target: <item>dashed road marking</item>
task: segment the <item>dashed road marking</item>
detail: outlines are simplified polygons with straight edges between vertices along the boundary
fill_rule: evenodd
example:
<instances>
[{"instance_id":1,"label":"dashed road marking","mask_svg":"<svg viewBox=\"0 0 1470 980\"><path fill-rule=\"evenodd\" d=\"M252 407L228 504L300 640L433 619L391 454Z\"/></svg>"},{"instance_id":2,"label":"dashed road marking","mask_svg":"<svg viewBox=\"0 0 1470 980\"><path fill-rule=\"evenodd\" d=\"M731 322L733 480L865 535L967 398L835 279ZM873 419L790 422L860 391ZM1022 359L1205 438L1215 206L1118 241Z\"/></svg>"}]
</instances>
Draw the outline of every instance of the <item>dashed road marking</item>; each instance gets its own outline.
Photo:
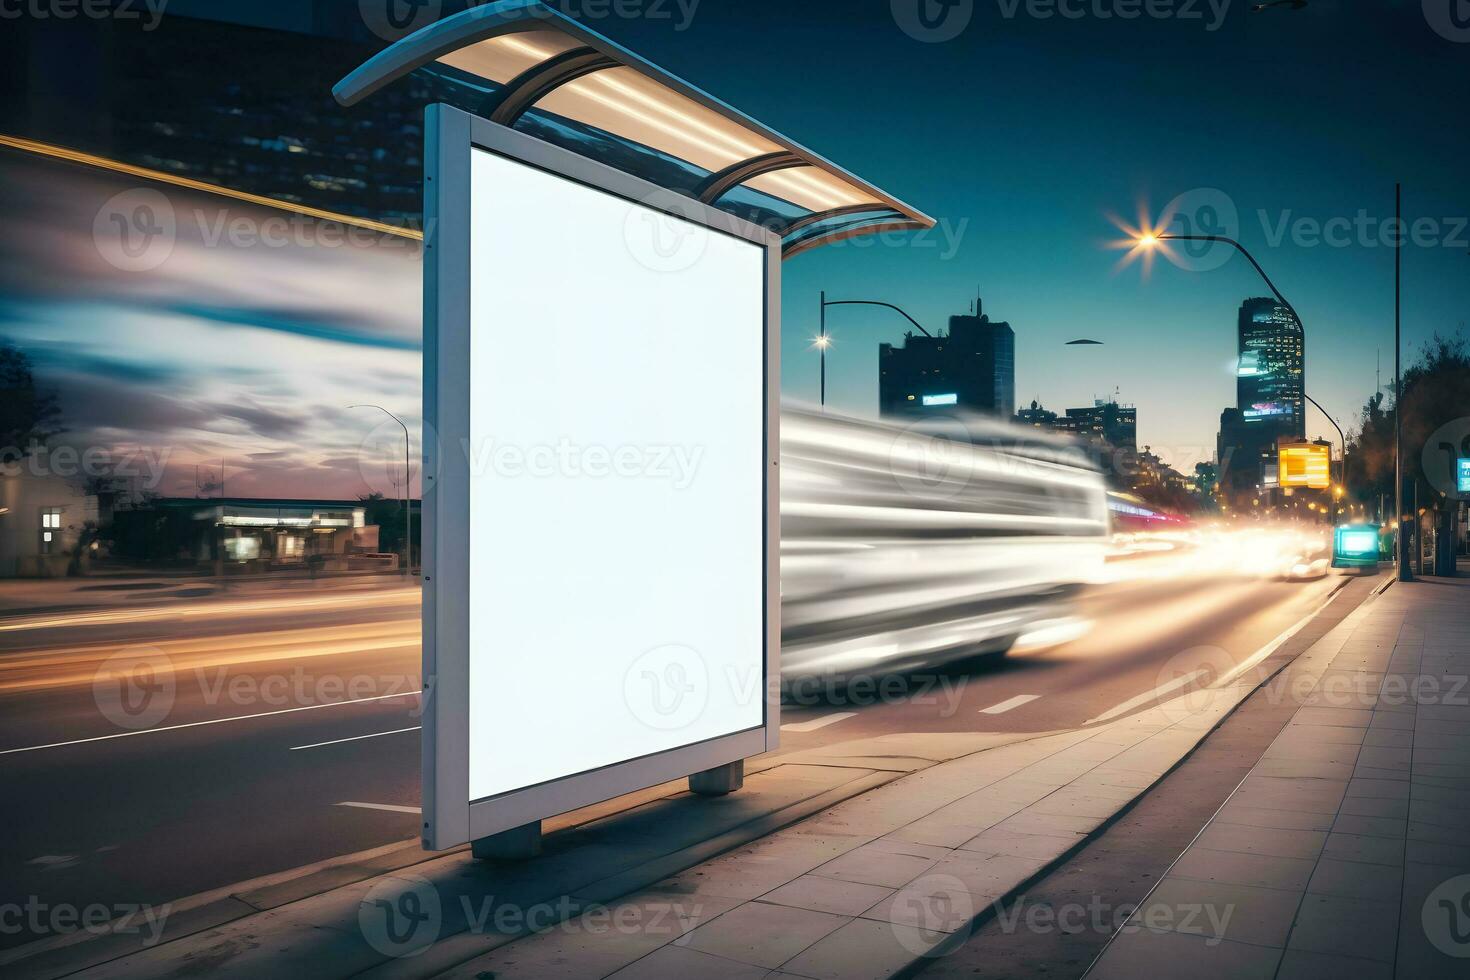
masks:
<instances>
[{"instance_id":1,"label":"dashed road marking","mask_svg":"<svg viewBox=\"0 0 1470 980\"><path fill-rule=\"evenodd\" d=\"M1007 712L1038 699L1039 695L1026 694L1016 696L985 708L980 709L981 713L992 714L999 714Z\"/></svg>"},{"instance_id":2,"label":"dashed road marking","mask_svg":"<svg viewBox=\"0 0 1470 980\"><path fill-rule=\"evenodd\" d=\"M840 712L822 716L803 722L783 724L780 730L798 733L811 732L855 716L856 712Z\"/></svg>"},{"instance_id":3,"label":"dashed road marking","mask_svg":"<svg viewBox=\"0 0 1470 980\"><path fill-rule=\"evenodd\" d=\"M412 727L383 732L379 732L299 746L290 747L289 751L295 751L345 743L382 736L420 730L421 726L412 726Z\"/></svg>"},{"instance_id":4,"label":"dashed road marking","mask_svg":"<svg viewBox=\"0 0 1470 980\"><path fill-rule=\"evenodd\" d=\"M418 814L422 811L420 807L366 802L345 801L334 804L338 806L358 808L390 812Z\"/></svg>"}]
</instances>

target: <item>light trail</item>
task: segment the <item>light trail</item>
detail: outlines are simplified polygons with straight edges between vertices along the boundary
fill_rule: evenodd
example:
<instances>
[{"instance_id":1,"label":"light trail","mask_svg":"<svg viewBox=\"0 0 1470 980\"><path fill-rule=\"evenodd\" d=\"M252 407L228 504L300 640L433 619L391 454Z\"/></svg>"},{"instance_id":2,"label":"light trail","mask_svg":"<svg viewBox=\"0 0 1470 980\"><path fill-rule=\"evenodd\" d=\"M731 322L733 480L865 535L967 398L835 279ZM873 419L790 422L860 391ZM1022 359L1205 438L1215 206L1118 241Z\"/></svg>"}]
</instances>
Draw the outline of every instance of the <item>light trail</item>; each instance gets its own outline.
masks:
<instances>
[{"instance_id":1,"label":"light trail","mask_svg":"<svg viewBox=\"0 0 1470 980\"><path fill-rule=\"evenodd\" d=\"M418 589L397 589L315 596L266 597L255 599L213 599L164 603L132 608L81 611L0 621L0 633L56 628L70 628L179 620L199 620L232 616L252 616L283 612L320 612L368 607L419 606L422 596Z\"/></svg>"}]
</instances>

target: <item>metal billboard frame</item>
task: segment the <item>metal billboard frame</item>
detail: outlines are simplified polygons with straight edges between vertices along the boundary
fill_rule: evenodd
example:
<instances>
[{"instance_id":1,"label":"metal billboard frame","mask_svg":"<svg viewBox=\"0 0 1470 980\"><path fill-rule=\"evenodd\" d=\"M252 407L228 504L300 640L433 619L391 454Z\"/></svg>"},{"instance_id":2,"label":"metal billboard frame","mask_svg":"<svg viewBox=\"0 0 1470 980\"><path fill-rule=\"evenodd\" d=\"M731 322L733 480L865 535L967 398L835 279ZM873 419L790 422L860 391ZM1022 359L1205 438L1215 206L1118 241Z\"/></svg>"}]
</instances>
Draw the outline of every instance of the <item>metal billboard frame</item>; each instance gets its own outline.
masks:
<instances>
[{"instance_id":1,"label":"metal billboard frame","mask_svg":"<svg viewBox=\"0 0 1470 980\"><path fill-rule=\"evenodd\" d=\"M779 743L779 699L773 679L779 677L779 314L781 239L757 225L624 172L450 106L433 103L425 111L423 466L422 520L423 624L422 838L426 849L440 850L536 823L542 819L655 785L730 764L776 748ZM763 575L762 725L476 800L469 799L469 540L464 531L469 516L470 162L474 149L484 150L619 198L699 224L714 232L740 238L765 248ZM525 752L526 746L506 746L506 751Z\"/></svg>"}]
</instances>

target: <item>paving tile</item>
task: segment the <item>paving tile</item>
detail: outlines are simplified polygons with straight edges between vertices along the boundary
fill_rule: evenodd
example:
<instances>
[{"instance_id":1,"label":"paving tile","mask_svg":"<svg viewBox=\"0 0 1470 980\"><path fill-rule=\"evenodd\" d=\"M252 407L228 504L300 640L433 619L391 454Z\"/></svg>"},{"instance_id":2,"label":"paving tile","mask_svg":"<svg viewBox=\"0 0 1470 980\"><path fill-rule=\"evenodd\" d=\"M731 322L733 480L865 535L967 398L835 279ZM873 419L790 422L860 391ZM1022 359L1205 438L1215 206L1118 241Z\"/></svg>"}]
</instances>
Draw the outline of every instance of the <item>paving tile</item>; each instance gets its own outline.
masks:
<instances>
[{"instance_id":1,"label":"paving tile","mask_svg":"<svg viewBox=\"0 0 1470 980\"><path fill-rule=\"evenodd\" d=\"M1350 814L1339 814L1331 827L1334 832L1358 835L1396 838L1401 840L1407 836L1407 819L1403 818L1367 816Z\"/></svg>"},{"instance_id":2,"label":"paving tile","mask_svg":"<svg viewBox=\"0 0 1470 980\"><path fill-rule=\"evenodd\" d=\"M930 873L922 876L863 912L862 918L889 923L895 926L926 933L940 932L951 933L967 928L972 920L1004 893L998 889L992 893L969 885L956 876L942 873Z\"/></svg>"},{"instance_id":3,"label":"paving tile","mask_svg":"<svg viewBox=\"0 0 1470 980\"><path fill-rule=\"evenodd\" d=\"M1359 765L1384 769L1405 771L1409 769L1412 761L1412 754L1410 749L1366 746L1360 749L1357 759Z\"/></svg>"},{"instance_id":4,"label":"paving tile","mask_svg":"<svg viewBox=\"0 0 1470 980\"><path fill-rule=\"evenodd\" d=\"M1245 826L1277 829L1327 831L1331 829L1334 819L1330 814L1268 809L1240 805L1231 801L1214 818L1216 823L1237 824Z\"/></svg>"},{"instance_id":5,"label":"paving tile","mask_svg":"<svg viewBox=\"0 0 1470 980\"><path fill-rule=\"evenodd\" d=\"M917 930L895 927L888 923L867 919L855 919L783 964L783 971L814 980L885 980L933 950L950 936L944 932L924 933Z\"/></svg>"},{"instance_id":6,"label":"paving tile","mask_svg":"<svg viewBox=\"0 0 1470 980\"><path fill-rule=\"evenodd\" d=\"M1376 960L1391 963L1393 959L1399 919L1398 902L1381 902L1308 893L1303 901L1288 941L1288 948Z\"/></svg>"},{"instance_id":7,"label":"paving tile","mask_svg":"<svg viewBox=\"0 0 1470 980\"><path fill-rule=\"evenodd\" d=\"M806 874L760 897L760 901L841 915L856 916L893 893L891 888Z\"/></svg>"},{"instance_id":8,"label":"paving tile","mask_svg":"<svg viewBox=\"0 0 1470 980\"><path fill-rule=\"evenodd\" d=\"M1232 800L1243 805L1274 809L1336 814L1348 785L1346 782L1300 778L1284 778L1250 775L1244 780Z\"/></svg>"},{"instance_id":9,"label":"paving tile","mask_svg":"<svg viewBox=\"0 0 1470 980\"><path fill-rule=\"evenodd\" d=\"M1298 710L1292 721L1292 725L1350 727L1367 728L1373 720L1374 712L1370 709L1356 708L1304 707Z\"/></svg>"},{"instance_id":10,"label":"paving tile","mask_svg":"<svg viewBox=\"0 0 1470 980\"><path fill-rule=\"evenodd\" d=\"M1081 834L1029 834L992 828L960 845L960 850L991 854L1044 859L1049 862L1086 840L1086 836Z\"/></svg>"},{"instance_id":11,"label":"paving tile","mask_svg":"<svg viewBox=\"0 0 1470 980\"><path fill-rule=\"evenodd\" d=\"M1189 849L1176 862L1170 870L1170 876L1299 891L1304 891L1314 869L1314 861L1309 859L1272 857L1229 851L1218 851L1196 846Z\"/></svg>"},{"instance_id":12,"label":"paving tile","mask_svg":"<svg viewBox=\"0 0 1470 980\"><path fill-rule=\"evenodd\" d=\"M1364 736L1362 744L1366 746L1405 747L1412 746L1414 742L1414 732L1406 730L1369 729Z\"/></svg>"},{"instance_id":13,"label":"paving tile","mask_svg":"<svg viewBox=\"0 0 1470 980\"><path fill-rule=\"evenodd\" d=\"M950 854L948 849L910 842L882 839L861 846L815 869L816 873L826 877L896 888L916 878L935 864L941 854ZM904 845L904 849L895 850L895 845Z\"/></svg>"},{"instance_id":14,"label":"paving tile","mask_svg":"<svg viewBox=\"0 0 1470 980\"><path fill-rule=\"evenodd\" d=\"M703 980L761 980L769 974L766 968L726 959L687 948L672 945L662 947L611 975L608 980L667 980L671 978L696 976Z\"/></svg>"},{"instance_id":15,"label":"paving tile","mask_svg":"<svg viewBox=\"0 0 1470 980\"><path fill-rule=\"evenodd\" d=\"M659 882L653 887L692 895L711 896L746 901L757 897L867 842L865 837L792 833L768 837Z\"/></svg>"},{"instance_id":16,"label":"paving tile","mask_svg":"<svg viewBox=\"0 0 1470 980\"><path fill-rule=\"evenodd\" d=\"M1374 837L1334 832L1329 835L1322 852L1324 857L1398 867L1403 864L1404 840L1400 838Z\"/></svg>"},{"instance_id":17,"label":"paving tile","mask_svg":"<svg viewBox=\"0 0 1470 980\"><path fill-rule=\"evenodd\" d=\"M1309 893L1340 897L1365 899L1387 902L1398 902L1401 893L1403 873L1400 868L1325 857L1319 861L1308 886Z\"/></svg>"},{"instance_id":18,"label":"paving tile","mask_svg":"<svg viewBox=\"0 0 1470 980\"><path fill-rule=\"evenodd\" d=\"M1141 930L1116 937L1087 974L1087 980L1139 980L1143 978L1178 978L1181 964L1188 964L1188 980L1270 980L1282 955L1281 949L1224 940L1217 942L1201 937L1175 933Z\"/></svg>"},{"instance_id":19,"label":"paving tile","mask_svg":"<svg viewBox=\"0 0 1470 980\"><path fill-rule=\"evenodd\" d=\"M1464 842L1463 835L1460 841L1429 841L1410 838L1406 843L1405 859L1406 863L1429 864L1455 874L1470 873L1470 842Z\"/></svg>"},{"instance_id":20,"label":"paving tile","mask_svg":"<svg viewBox=\"0 0 1470 980\"><path fill-rule=\"evenodd\" d=\"M677 941L679 945L744 963L775 968L840 927L847 921L846 917L815 911L752 901L737 907L700 926Z\"/></svg>"},{"instance_id":21,"label":"paving tile","mask_svg":"<svg viewBox=\"0 0 1470 980\"><path fill-rule=\"evenodd\" d=\"M1348 977L1354 980L1392 980L1394 973L1392 966L1382 962L1358 958L1299 950L1288 950L1283 958L1275 980L1343 980Z\"/></svg>"},{"instance_id":22,"label":"paving tile","mask_svg":"<svg viewBox=\"0 0 1470 980\"><path fill-rule=\"evenodd\" d=\"M1164 877L1138 910L1135 920L1147 928L1165 928L1181 933L1275 947L1284 947L1301 895L1294 891Z\"/></svg>"},{"instance_id":23,"label":"paving tile","mask_svg":"<svg viewBox=\"0 0 1470 980\"><path fill-rule=\"evenodd\" d=\"M1348 786L1346 795L1350 797L1362 797L1392 799L1410 799L1410 787L1408 781L1361 778L1357 777L1352 779Z\"/></svg>"},{"instance_id":24,"label":"paving tile","mask_svg":"<svg viewBox=\"0 0 1470 980\"><path fill-rule=\"evenodd\" d=\"M1211 822L1198 837L1195 846L1225 851L1238 851L1277 857L1315 859L1327 841L1327 834L1319 831L1260 828Z\"/></svg>"},{"instance_id":25,"label":"paving tile","mask_svg":"<svg viewBox=\"0 0 1470 980\"><path fill-rule=\"evenodd\" d=\"M1407 819L1409 815L1409 801L1400 799L1388 799L1364 797L1348 797L1343 800L1339 813L1341 815L1350 815Z\"/></svg>"}]
</instances>

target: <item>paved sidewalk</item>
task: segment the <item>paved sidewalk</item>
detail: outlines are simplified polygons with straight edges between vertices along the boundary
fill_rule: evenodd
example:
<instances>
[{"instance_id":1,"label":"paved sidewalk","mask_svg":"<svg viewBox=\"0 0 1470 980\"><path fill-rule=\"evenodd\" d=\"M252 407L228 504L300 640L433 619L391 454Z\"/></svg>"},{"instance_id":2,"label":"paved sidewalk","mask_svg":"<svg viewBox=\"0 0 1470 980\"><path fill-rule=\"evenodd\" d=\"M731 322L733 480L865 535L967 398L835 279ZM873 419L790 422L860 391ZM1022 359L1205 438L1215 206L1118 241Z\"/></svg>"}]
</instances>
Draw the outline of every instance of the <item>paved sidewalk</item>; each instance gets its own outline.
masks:
<instances>
[{"instance_id":1,"label":"paved sidewalk","mask_svg":"<svg viewBox=\"0 0 1470 980\"><path fill-rule=\"evenodd\" d=\"M1077 852L1183 760L1274 669L1266 658L1291 632L1212 684L1114 721L1074 731L1030 735L966 733L890 735L753 760L743 791L716 800L692 799L681 784L670 784L551 821L543 857L519 866L473 861L465 851L414 855L411 847L355 856L268 882L248 883L175 905L160 942L140 944L137 934L50 943L0 959L8 976L140 978L214 976L545 978L781 977L852 980L903 975L962 942L974 921ZM1311 646L1319 658L1360 610Z\"/></svg>"},{"instance_id":2,"label":"paved sidewalk","mask_svg":"<svg viewBox=\"0 0 1470 980\"><path fill-rule=\"evenodd\" d=\"M1470 633L1470 579L1429 579L1397 584L1362 606L1298 662L1296 690L1279 692L1303 704L1255 767L1094 963L1087 980L1178 976L1185 963L1190 979L1352 977L1358 980L1470 977Z\"/></svg>"}]
</instances>

